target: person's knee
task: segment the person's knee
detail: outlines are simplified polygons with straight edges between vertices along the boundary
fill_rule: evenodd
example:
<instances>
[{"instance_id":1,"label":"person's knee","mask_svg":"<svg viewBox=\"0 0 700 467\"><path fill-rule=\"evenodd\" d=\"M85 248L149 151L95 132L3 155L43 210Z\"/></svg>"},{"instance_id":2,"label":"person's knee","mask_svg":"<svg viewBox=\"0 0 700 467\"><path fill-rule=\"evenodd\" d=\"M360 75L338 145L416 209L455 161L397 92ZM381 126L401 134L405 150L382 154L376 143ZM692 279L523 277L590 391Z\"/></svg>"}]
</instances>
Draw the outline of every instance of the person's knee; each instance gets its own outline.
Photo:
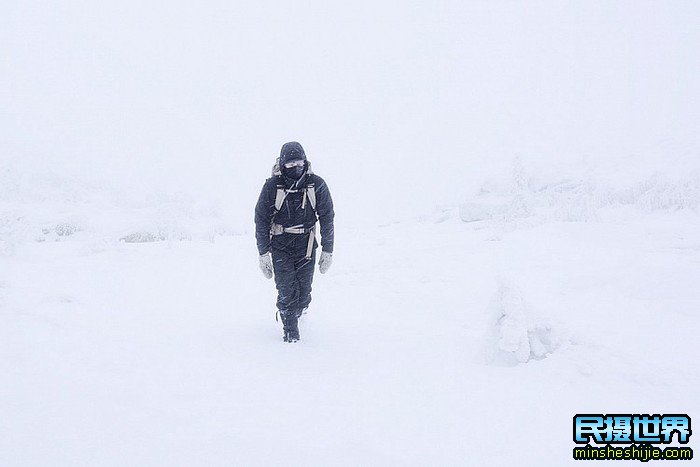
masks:
<instances>
[{"instance_id":1,"label":"person's knee","mask_svg":"<svg viewBox=\"0 0 700 467\"><path fill-rule=\"evenodd\" d=\"M308 307L312 299L310 292L309 290L307 293L300 294L299 301L298 299L299 305L299 306L303 308Z\"/></svg>"}]
</instances>

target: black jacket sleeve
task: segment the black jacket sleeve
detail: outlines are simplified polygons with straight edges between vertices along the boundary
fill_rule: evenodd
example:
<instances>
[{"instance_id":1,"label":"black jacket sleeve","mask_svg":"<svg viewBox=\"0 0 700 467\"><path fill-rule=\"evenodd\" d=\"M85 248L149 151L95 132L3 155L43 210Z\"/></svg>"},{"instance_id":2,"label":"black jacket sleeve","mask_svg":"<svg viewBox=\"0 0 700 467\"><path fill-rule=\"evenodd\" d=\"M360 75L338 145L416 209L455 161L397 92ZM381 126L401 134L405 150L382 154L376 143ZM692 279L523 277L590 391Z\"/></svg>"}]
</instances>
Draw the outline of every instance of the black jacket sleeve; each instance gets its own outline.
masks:
<instances>
[{"instance_id":1,"label":"black jacket sleeve","mask_svg":"<svg viewBox=\"0 0 700 467\"><path fill-rule=\"evenodd\" d=\"M255 234L257 246L260 255L264 255L270 251L270 230L272 219L274 212L274 197L275 191L272 179L268 179L262 188L255 210Z\"/></svg>"},{"instance_id":2,"label":"black jacket sleeve","mask_svg":"<svg viewBox=\"0 0 700 467\"><path fill-rule=\"evenodd\" d=\"M316 210L320 224L321 244L323 251L332 253L334 244L334 210L331 195L327 185L324 180L319 177L315 188L317 201Z\"/></svg>"}]
</instances>

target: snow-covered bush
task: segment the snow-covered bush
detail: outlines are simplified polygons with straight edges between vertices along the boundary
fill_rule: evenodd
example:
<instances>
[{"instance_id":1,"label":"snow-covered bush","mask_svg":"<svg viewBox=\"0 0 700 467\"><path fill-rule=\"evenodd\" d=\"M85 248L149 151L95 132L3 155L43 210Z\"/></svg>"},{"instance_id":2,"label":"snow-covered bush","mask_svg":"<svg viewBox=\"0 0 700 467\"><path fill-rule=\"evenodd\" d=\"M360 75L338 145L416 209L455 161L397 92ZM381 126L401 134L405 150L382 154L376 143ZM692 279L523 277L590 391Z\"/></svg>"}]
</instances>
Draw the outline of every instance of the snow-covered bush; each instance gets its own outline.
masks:
<instances>
[{"instance_id":1,"label":"snow-covered bush","mask_svg":"<svg viewBox=\"0 0 700 467\"><path fill-rule=\"evenodd\" d=\"M239 234L243 229L230 222L217 204L199 202L186 193L153 192L149 194L142 194L117 190L108 183L100 183L35 171L19 170L14 165L0 165L0 254L12 254L18 245L27 242L73 241L80 239L91 241L99 238L101 245L113 245L118 242L137 243L164 241L214 240L216 236Z\"/></svg>"},{"instance_id":2,"label":"snow-covered bush","mask_svg":"<svg viewBox=\"0 0 700 467\"><path fill-rule=\"evenodd\" d=\"M623 184L600 180L591 175L578 178L528 175L520 162L516 160L509 180L487 180L473 199L461 204L459 209L460 217L464 222L489 221L515 225L522 224L530 225L553 221L577 222L598 220L601 208L629 205L636 206L641 212L688 210L697 211L700 204L700 175L697 170L675 178L659 173Z\"/></svg>"},{"instance_id":3,"label":"snow-covered bush","mask_svg":"<svg viewBox=\"0 0 700 467\"><path fill-rule=\"evenodd\" d=\"M483 349L483 356L485 363L500 366L513 366L533 360L542 360L561 346L564 341L559 333L555 331L551 325L544 320L533 315L519 288L506 279L498 278L499 286L487 310L490 316L488 328Z\"/></svg>"},{"instance_id":4,"label":"snow-covered bush","mask_svg":"<svg viewBox=\"0 0 700 467\"><path fill-rule=\"evenodd\" d=\"M55 226L54 230L58 236L65 237L69 236L75 233L80 230L78 226L72 223L65 222L61 222Z\"/></svg>"}]
</instances>

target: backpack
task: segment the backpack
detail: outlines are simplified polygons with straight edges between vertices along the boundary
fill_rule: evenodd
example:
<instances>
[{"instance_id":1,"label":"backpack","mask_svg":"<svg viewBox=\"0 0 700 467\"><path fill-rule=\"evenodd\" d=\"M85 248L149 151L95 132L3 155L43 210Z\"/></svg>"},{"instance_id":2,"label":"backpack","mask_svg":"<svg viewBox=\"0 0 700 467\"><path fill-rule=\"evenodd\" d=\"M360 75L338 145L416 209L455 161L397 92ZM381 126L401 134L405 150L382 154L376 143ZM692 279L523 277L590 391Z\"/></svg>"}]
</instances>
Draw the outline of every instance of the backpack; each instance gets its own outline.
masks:
<instances>
[{"instance_id":1,"label":"backpack","mask_svg":"<svg viewBox=\"0 0 700 467\"><path fill-rule=\"evenodd\" d=\"M285 228L281 225L274 223L274 217L281 209L285 199L288 194L303 191L302 209L306 208L307 199L314 212L316 211L316 196L314 182L307 182L305 187L297 189L289 189L283 184L276 184L275 210L272 217L271 231L271 235L277 235L285 232L299 234L309 233L309 238L305 258L310 259L313 253L313 249L315 240L315 225L309 229L305 229L301 226L289 227ZM282 176L279 162L279 157L278 157L272 170L272 177ZM307 161L307 174L313 174L310 162Z\"/></svg>"},{"instance_id":2,"label":"backpack","mask_svg":"<svg viewBox=\"0 0 700 467\"><path fill-rule=\"evenodd\" d=\"M288 193L295 193L303 190L302 209L305 209L307 200L315 213L316 205L315 187L313 182L308 182L304 188L298 189L287 189L286 186L278 183L277 188L275 202L275 214L280 210ZM281 176L280 159L278 156L272 169L272 177ZM311 164L307 159L307 174L309 175L313 174L311 168Z\"/></svg>"}]
</instances>

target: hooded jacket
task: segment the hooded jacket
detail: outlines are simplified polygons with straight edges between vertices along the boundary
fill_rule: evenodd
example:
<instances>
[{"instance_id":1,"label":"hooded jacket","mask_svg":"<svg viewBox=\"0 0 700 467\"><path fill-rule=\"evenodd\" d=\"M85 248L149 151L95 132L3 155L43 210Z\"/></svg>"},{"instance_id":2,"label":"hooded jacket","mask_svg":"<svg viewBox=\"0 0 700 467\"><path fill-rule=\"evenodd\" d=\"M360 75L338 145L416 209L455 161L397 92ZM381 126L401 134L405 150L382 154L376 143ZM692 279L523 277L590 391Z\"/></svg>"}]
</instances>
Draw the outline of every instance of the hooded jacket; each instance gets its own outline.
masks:
<instances>
[{"instance_id":1,"label":"hooded jacket","mask_svg":"<svg viewBox=\"0 0 700 467\"><path fill-rule=\"evenodd\" d=\"M334 230L333 224L334 218L333 204L329 189L323 179L311 171L310 163L306 160L306 171L298 180L294 180L282 174L276 175L266 180L262 188L255 210L256 241L259 254L263 255L270 251L271 245L270 227L272 223L280 224L284 227L291 227L302 226L307 229L313 227L318 220L320 224L320 230L322 251L333 252ZM315 211L308 201L302 209L303 197L303 192L288 193L279 211L275 213L275 203L277 188L282 186L288 189L302 189L311 183L315 184L316 206ZM280 160L281 167L285 160L285 147L291 143L287 143L283 148ZM294 157L294 159L306 159L302 149L302 157ZM285 233L281 235L300 235Z\"/></svg>"}]
</instances>

